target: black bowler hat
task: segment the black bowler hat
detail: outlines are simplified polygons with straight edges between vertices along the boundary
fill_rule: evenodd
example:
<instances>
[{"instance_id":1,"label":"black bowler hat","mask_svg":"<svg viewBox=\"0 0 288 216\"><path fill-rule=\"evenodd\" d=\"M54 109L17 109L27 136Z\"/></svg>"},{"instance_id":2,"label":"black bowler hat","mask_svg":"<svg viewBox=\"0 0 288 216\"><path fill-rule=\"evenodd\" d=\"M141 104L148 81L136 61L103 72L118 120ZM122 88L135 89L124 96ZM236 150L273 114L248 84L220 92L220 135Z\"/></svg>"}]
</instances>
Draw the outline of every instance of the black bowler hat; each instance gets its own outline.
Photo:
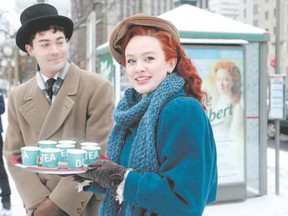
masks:
<instances>
[{"instance_id":1,"label":"black bowler hat","mask_svg":"<svg viewBox=\"0 0 288 216\"><path fill-rule=\"evenodd\" d=\"M73 30L74 25L72 20L67 17L58 15L57 9L51 5L47 4L36 4L31 6L24 10L20 16L20 20L22 25L19 29L16 36L16 44L22 51L26 52L25 45L29 43L29 40L32 34L34 34L38 31L40 31L51 25L55 25L59 26L64 27L65 31L64 32L67 39L70 40L71 36L72 36Z\"/></svg>"}]
</instances>

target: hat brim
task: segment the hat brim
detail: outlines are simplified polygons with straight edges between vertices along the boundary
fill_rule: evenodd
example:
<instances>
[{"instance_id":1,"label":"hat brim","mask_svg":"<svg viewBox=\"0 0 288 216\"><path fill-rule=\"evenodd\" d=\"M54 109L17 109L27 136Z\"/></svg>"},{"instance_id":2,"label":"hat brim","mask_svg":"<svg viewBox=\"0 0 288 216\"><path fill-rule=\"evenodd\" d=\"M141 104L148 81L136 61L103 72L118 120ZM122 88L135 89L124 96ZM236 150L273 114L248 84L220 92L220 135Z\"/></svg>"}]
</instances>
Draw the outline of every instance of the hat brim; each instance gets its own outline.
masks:
<instances>
[{"instance_id":1,"label":"hat brim","mask_svg":"<svg viewBox=\"0 0 288 216\"><path fill-rule=\"evenodd\" d=\"M33 19L30 20L21 26L18 31L16 37L16 43L17 45L22 51L27 52L24 45L29 44L30 36L33 34L47 26L54 25L60 26L64 27L65 31L65 35L68 40L70 40L71 36L72 36L73 32L74 25L72 20L67 17L56 15L58 16L51 16L41 17L33 20Z\"/></svg>"},{"instance_id":2,"label":"hat brim","mask_svg":"<svg viewBox=\"0 0 288 216\"><path fill-rule=\"evenodd\" d=\"M119 64L123 65L122 58L121 42L124 37L127 33L128 30L133 26L147 26L156 28L170 33L174 38L174 39L180 43L179 33L176 27L170 22L166 20L162 19L158 17L140 14L138 15L131 16L121 21L111 34L109 44L110 51L113 57Z\"/></svg>"}]
</instances>

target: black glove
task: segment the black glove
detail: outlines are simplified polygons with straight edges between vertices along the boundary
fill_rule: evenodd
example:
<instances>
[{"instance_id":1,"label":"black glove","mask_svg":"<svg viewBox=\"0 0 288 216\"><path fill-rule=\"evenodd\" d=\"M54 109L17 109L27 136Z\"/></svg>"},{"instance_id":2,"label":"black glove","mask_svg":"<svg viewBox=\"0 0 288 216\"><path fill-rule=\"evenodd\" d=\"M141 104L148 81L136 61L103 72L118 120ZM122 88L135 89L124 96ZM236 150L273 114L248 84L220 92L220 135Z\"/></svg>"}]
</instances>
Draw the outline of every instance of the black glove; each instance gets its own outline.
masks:
<instances>
[{"instance_id":1,"label":"black glove","mask_svg":"<svg viewBox=\"0 0 288 216\"><path fill-rule=\"evenodd\" d=\"M126 172L127 168L126 168L108 160L101 160L101 159L89 165L88 167L93 168L95 168L89 170L85 173L78 174L73 178L77 181L82 181L77 177L80 177L84 179L91 180L97 182L101 187L106 188L114 188L118 186L123 180L125 172Z\"/></svg>"}]
</instances>

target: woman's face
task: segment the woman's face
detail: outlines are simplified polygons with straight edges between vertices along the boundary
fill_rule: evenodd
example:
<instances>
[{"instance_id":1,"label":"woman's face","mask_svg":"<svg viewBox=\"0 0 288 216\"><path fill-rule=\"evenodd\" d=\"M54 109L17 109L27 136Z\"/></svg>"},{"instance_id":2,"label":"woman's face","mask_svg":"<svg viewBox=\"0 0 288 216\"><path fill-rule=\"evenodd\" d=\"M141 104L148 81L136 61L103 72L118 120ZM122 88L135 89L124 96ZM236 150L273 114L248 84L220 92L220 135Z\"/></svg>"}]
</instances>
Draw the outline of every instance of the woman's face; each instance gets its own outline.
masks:
<instances>
[{"instance_id":1,"label":"woman's face","mask_svg":"<svg viewBox=\"0 0 288 216\"><path fill-rule=\"evenodd\" d=\"M173 59L167 62L165 61L165 57L160 42L156 38L148 36L134 36L129 42L125 50L126 70L129 81L132 86L137 92L141 94L146 95L152 92L160 85L162 81L166 78L167 74L172 72L176 64L176 59Z\"/></svg>"},{"instance_id":2,"label":"woman's face","mask_svg":"<svg viewBox=\"0 0 288 216\"><path fill-rule=\"evenodd\" d=\"M218 93L223 94L231 94L231 90L234 84L233 81L232 76L224 69L218 69L216 73L216 86Z\"/></svg>"}]
</instances>

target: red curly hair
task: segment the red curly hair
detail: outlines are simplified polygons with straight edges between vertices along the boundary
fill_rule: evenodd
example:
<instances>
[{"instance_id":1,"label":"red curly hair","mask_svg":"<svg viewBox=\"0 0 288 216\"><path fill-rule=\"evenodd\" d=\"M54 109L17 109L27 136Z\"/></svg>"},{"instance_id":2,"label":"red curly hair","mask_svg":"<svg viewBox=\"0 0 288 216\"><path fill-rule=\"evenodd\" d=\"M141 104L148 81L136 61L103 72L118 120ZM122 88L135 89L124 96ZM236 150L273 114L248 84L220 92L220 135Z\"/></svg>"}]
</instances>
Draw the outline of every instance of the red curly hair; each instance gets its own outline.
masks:
<instances>
[{"instance_id":1,"label":"red curly hair","mask_svg":"<svg viewBox=\"0 0 288 216\"><path fill-rule=\"evenodd\" d=\"M240 70L236 65L234 62L230 61L223 60L218 62L217 63L214 67L214 71L215 75L216 75L219 69L223 69L227 71L230 75L232 78L233 82L233 86L231 90L232 94L232 98L234 103L238 103L240 101L241 97L241 75Z\"/></svg>"},{"instance_id":2,"label":"red curly hair","mask_svg":"<svg viewBox=\"0 0 288 216\"><path fill-rule=\"evenodd\" d=\"M180 43L176 41L172 35L165 31L159 30L153 27L134 26L130 28L127 32L126 36L123 38L121 48L123 50L122 61L124 66L126 61L125 58L125 49L132 37L137 36L150 36L156 38L160 43L165 56L165 60L168 61L172 59L177 59L177 63L174 72L185 79L184 90L188 97L192 97L199 101L204 109L206 109L204 102L206 98L206 94L201 88L202 84L202 80L198 74L196 68L192 63L190 58L186 54L183 48Z\"/></svg>"}]
</instances>

